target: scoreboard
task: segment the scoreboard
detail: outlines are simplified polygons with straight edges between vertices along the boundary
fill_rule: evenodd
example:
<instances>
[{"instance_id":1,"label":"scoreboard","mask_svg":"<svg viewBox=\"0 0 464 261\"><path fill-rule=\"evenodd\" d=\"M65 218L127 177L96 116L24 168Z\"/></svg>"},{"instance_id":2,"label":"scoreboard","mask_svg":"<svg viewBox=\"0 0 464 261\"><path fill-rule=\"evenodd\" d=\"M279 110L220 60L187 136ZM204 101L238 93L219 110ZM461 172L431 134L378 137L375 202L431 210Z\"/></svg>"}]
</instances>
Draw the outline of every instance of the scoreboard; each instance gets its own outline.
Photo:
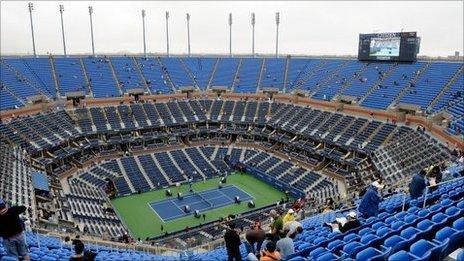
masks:
<instances>
[{"instance_id":1,"label":"scoreboard","mask_svg":"<svg viewBox=\"0 0 464 261\"><path fill-rule=\"evenodd\" d=\"M359 34L359 40L358 59L364 61L398 61L411 62L416 61L419 50L420 42L420 37L417 37L417 32L399 32L397 33L385 33L363 34Z\"/></svg>"}]
</instances>

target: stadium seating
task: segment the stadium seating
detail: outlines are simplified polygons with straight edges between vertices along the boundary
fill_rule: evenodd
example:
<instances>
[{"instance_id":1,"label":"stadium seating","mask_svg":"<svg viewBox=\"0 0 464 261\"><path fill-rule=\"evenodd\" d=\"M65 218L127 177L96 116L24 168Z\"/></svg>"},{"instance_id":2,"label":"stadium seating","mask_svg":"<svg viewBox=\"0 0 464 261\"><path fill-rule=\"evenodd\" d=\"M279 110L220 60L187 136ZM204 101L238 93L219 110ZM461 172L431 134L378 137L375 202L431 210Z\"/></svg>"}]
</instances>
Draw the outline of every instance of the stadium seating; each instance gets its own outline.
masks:
<instances>
[{"instance_id":1,"label":"stadium seating","mask_svg":"<svg viewBox=\"0 0 464 261\"><path fill-rule=\"evenodd\" d=\"M234 84L233 91L240 93L255 93L257 89L260 74L262 67L263 59L253 58L248 59L241 59L240 64Z\"/></svg>"},{"instance_id":2,"label":"stadium seating","mask_svg":"<svg viewBox=\"0 0 464 261\"><path fill-rule=\"evenodd\" d=\"M415 84L406 95L401 98L400 102L419 105L422 109L426 109L430 103L437 94L439 94L440 90L446 85L462 66L462 64L456 63L451 63L438 62L430 64L426 71L421 73L421 75Z\"/></svg>"},{"instance_id":3,"label":"stadium seating","mask_svg":"<svg viewBox=\"0 0 464 261\"><path fill-rule=\"evenodd\" d=\"M233 85L233 84L238 66L240 62L240 60L239 59L231 58L218 58L218 62L216 66L216 70L214 74L212 76L211 82L211 86L220 87L218 86L224 87L230 89Z\"/></svg>"},{"instance_id":4,"label":"stadium seating","mask_svg":"<svg viewBox=\"0 0 464 261\"><path fill-rule=\"evenodd\" d=\"M126 91L134 88L145 89L145 82L142 78L141 73L138 68L134 62L135 58L125 57L113 57L109 59L112 65L115 74L119 84L121 86L122 90Z\"/></svg>"},{"instance_id":5,"label":"stadium seating","mask_svg":"<svg viewBox=\"0 0 464 261\"><path fill-rule=\"evenodd\" d=\"M182 61L188 69L188 73L194 76L193 77L195 85L202 90L204 90L208 87L209 81L214 69L217 59L215 58L189 58L185 59L181 59L181 63Z\"/></svg>"},{"instance_id":6,"label":"stadium seating","mask_svg":"<svg viewBox=\"0 0 464 261\"><path fill-rule=\"evenodd\" d=\"M280 91L282 91L284 86L284 79L286 67L286 60L277 58L268 58L264 60L263 70L260 84L261 88L276 88Z\"/></svg>"},{"instance_id":7,"label":"stadium seating","mask_svg":"<svg viewBox=\"0 0 464 261\"><path fill-rule=\"evenodd\" d=\"M88 92L88 85L86 82L81 64L81 60L78 58L55 58L53 60L59 88L60 93L63 97L67 93L80 91L87 95Z\"/></svg>"},{"instance_id":8,"label":"stadium seating","mask_svg":"<svg viewBox=\"0 0 464 261\"><path fill-rule=\"evenodd\" d=\"M125 57L99 58L6 58L1 60L2 80L2 101L0 109L11 109L27 105L29 96L42 95L51 99L72 91L81 91L93 97L100 98L120 96L127 91L134 88L140 88L151 94L164 94L173 92L181 87L192 87L204 90L211 87L222 87L240 93L253 93L262 88L270 87L289 93L297 90L306 92L311 98L330 101L343 95L352 97L363 107L383 110L400 103L405 104L416 105L428 113L449 112L452 117L448 132L453 135L462 135L464 124L461 116L464 110L463 85L463 63L443 62L424 62L420 61L410 64L365 63L351 60L323 59L243 58L166 58L162 57L144 58L123 56Z\"/></svg>"},{"instance_id":9,"label":"stadium seating","mask_svg":"<svg viewBox=\"0 0 464 261\"><path fill-rule=\"evenodd\" d=\"M374 174L391 184L403 184L419 170L444 160L455 161L449 148L426 132L399 124L301 105L258 98L245 99L202 98L147 99L140 102L126 102L68 108L57 108L0 122L0 196L10 202L32 206L32 214L41 217L46 206L53 206L57 216L46 220L73 224L86 229L90 235L112 239L129 232L116 214L106 212L103 206L109 201L104 192L108 179L113 180L120 196L170 187L189 179L204 180L231 171L234 164L240 162L273 179L275 183L285 184L316 199L317 203L340 195L342 177L347 181L348 187L363 186ZM416 105L428 113L442 114L449 120L448 133L461 136L464 129L463 65L456 62L368 63L347 59L270 58L137 57L117 56L113 57L54 58L1 58L0 110L13 109L30 104L30 96L42 95L49 101L80 90L88 97L101 98L121 96L133 89L140 89L149 94L172 94L185 88L204 90L220 87L236 93L256 93L273 87L281 93L300 92L313 99L329 101L351 97L360 106L381 111L402 104ZM330 232L323 224L346 214L347 210L338 211L312 216L302 221L304 232L294 241L297 251L292 260L310 260L356 259L360 260L441 259L463 245L463 180L442 185L426 197L411 200L400 193L385 199L381 204L381 213L376 217L364 220L362 227L342 235ZM32 260L58 260L68 258L72 253L71 247L49 236L28 233ZM53 186L51 202L34 204L34 191L30 182L32 165L48 173ZM100 260L136 258L151 260L180 259L180 255L163 257L126 250L117 250L96 246ZM211 225L191 232L172 235L186 242L192 237L199 237L201 242L222 237L224 227ZM223 247L213 251L183 258L194 260L223 260L226 254ZM248 226L259 211L237 220L240 225ZM375 170L363 172L360 166L368 166ZM404 197L407 207L402 210ZM5 252L0 247L0 258Z\"/></svg>"},{"instance_id":10,"label":"stadium seating","mask_svg":"<svg viewBox=\"0 0 464 261\"><path fill-rule=\"evenodd\" d=\"M163 69L169 76L169 78L176 90L182 87L190 87L195 86L193 79L188 73L185 66L179 58L165 58L163 57L159 59L162 65L163 63Z\"/></svg>"},{"instance_id":11,"label":"stadium seating","mask_svg":"<svg viewBox=\"0 0 464 261\"><path fill-rule=\"evenodd\" d=\"M118 86L117 85L117 81L113 77L112 73L109 66L109 58L101 58L85 57L87 58L82 58L83 62L91 88L94 97L99 98L103 98L119 96L121 94Z\"/></svg>"},{"instance_id":12,"label":"stadium seating","mask_svg":"<svg viewBox=\"0 0 464 261\"><path fill-rule=\"evenodd\" d=\"M288 260L332 260L336 259L377 260L437 260L441 259L459 247L463 247L462 242L463 232L461 224L463 219L458 216L449 216L445 214L447 209L452 209L463 202L450 200L448 204L446 198L448 192L463 189L464 180L460 179L452 183L449 183L440 187L432 197L439 202L425 209L451 204L448 208L442 207L439 214L443 214L447 221L443 223L434 223L432 218L421 219L436 224L436 232L427 234L421 231L420 226L416 221L407 225L400 225L409 219L407 213L418 212L418 208L411 207L408 211L401 212L402 201L396 201L403 195L398 195L385 199L381 205L384 210L376 217L366 220L362 220L363 225L359 228L349 231L344 234L336 233L330 233L329 229L322 225L326 222L345 215L346 211L332 212L316 215L302 221L304 231L295 240L296 253L290 256ZM226 257L225 249L219 248L214 251L198 255L192 260L222 259ZM241 248L242 257L245 258L246 252ZM375 225L381 223L380 227Z\"/></svg>"},{"instance_id":13,"label":"stadium seating","mask_svg":"<svg viewBox=\"0 0 464 261\"><path fill-rule=\"evenodd\" d=\"M255 93L259 88L273 87L284 93L299 90L308 92L312 98L329 100L340 95L352 96L361 101L361 106L377 109L386 109L395 102L419 105L423 110L432 105L431 112L437 112L448 104L452 95L463 88L462 74L463 66L459 63L431 62L432 63L419 62L408 64L363 63L358 61L338 59L294 59L272 58L261 59L253 58L166 58L162 57L148 58L125 57L99 58L38 58L2 59L2 68L5 76L1 82L22 99L40 92L50 98L55 97L58 89L63 96L66 92L78 90L91 93L94 97L100 98L118 96L130 88L141 88L154 94L169 93L180 87L194 86L203 90L212 86L228 88L240 93ZM14 77L23 79L22 84L17 82ZM58 88L55 87L54 78L57 79ZM426 90L417 93L416 89ZM121 93L117 85L122 86ZM285 74L287 82L283 82ZM19 86L28 86L20 89Z\"/></svg>"},{"instance_id":14,"label":"stadium seating","mask_svg":"<svg viewBox=\"0 0 464 261\"><path fill-rule=\"evenodd\" d=\"M163 70L157 58L135 58L140 67L145 79L151 93L154 94L163 94L170 93L172 90L168 80L165 75Z\"/></svg>"},{"instance_id":15,"label":"stadium seating","mask_svg":"<svg viewBox=\"0 0 464 261\"><path fill-rule=\"evenodd\" d=\"M28 246L31 260L44 260L48 261L69 260L74 254L73 245L64 242L58 238L34 233L26 233L26 239ZM97 254L96 260L174 260L178 260L178 258L173 256L164 256L149 254L139 251L119 249L93 244L85 244L85 248ZM0 244L0 259L8 261L11 260L18 260L14 258L10 259L4 255L4 251L3 244Z\"/></svg>"}]
</instances>

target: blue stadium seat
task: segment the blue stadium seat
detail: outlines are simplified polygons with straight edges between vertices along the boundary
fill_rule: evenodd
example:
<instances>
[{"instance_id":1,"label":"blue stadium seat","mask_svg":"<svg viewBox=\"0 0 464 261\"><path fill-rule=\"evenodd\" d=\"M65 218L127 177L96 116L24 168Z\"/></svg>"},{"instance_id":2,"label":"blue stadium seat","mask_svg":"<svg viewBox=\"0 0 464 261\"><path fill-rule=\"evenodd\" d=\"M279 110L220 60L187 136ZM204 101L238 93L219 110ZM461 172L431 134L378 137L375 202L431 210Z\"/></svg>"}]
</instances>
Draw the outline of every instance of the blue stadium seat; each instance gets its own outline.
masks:
<instances>
[{"instance_id":1,"label":"blue stadium seat","mask_svg":"<svg viewBox=\"0 0 464 261\"><path fill-rule=\"evenodd\" d=\"M350 257L354 258L355 255L366 247L366 246L362 244L359 242L351 242L347 244L346 243L341 252L342 258L346 258Z\"/></svg>"},{"instance_id":2,"label":"blue stadium seat","mask_svg":"<svg viewBox=\"0 0 464 261\"><path fill-rule=\"evenodd\" d=\"M461 253L458 253L456 261L464 261L464 250L463 250L461 251L459 252Z\"/></svg>"},{"instance_id":3,"label":"blue stadium seat","mask_svg":"<svg viewBox=\"0 0 464 261\"><path fill-rule=\"evenodd\" d=\"M344 242L347 243L357 240L360 238L357 234L353 233L351 233L349 234L344 236L343 239Z\"/></svg>"},{"instance_id":4,"label":"blue stadium seat","mask_svg":"<svg viewBox=\"0 0 464 261\"><path fill-rule=\"evenodd\" d=\"M414 241L423 234L417 229L413 227L409 227L401 231L400 236L407 240L407 243L410 243Z\"/></svg>"},{"instance_id":5,"label":"blue stadium seat","mask_svg":"<svg viewBox=\"0 0 464 261\"><path fill-rule=\"evenodd\" d=\"M0 261L16 261L19 259L11 256L4 256L2 257L1 257Z\"/></svg>"},{"instance_id":6,"label":"blue stadium seat","mask_svg":"<svg viewBox=\"0 0 464 261\"><path fill-rule=\"evenodd\" d=\"M459 230L464 230L464 217L462 217L453 222L453 228Z\"/></svg>"},{"instance_id":7,"label":"blue stadium seat","mask_svg":"<svg viewBox=\"0 0 464 261\"><path fill-rule=\"evenodd\" d=\"M414 207L410 207L407 211L408 213L415 214L421 210L420 208L413 206Z\"/></svg>"},{"instance_id":8,"label":"blue stadium seat","mask_svg":"<svg viewBox=\"0 0 464 261\"><path fill-rule=\"evenodd\" d=\"M411 253L419 258L426 258L429 260L438 260L441 252L441 247L438 245L436 245L429 241L422 239L411 245L410 250Z\"/></svg>"},{"instance_id":9,"label":"blue stadium seat","mask_svg":"<svg viewBox=\"0 0 464 261\"><path fill-rule=\"evenodd\" d=\"M445 212L446 215L452 220L454 220L459 217L463 215L464 214L464 210L462 210L454 206L450 206L452 207L447 208Z\"/></svg>"},{"instance_id":10,"label":"blue stadium seat","mask_svg":"<svg viewBox=\"0 0 464 261\"><path fill-rule=\"evenodd\" d=\"M398 232L400 232L407 224L405 222L401 221L397 221L393 223L392 223L390 227L393 231Z\"/></svg>"},{"instance_id":11,"label":"blue stadium seat","mask_svg":"<svg viewBox=\"0 0 464 261\"><path fill-rule=\"evenodd\" d=\"M462 245L463 245L464 237L464 231L458 231L452 228L448 227L443 228L437 232L433 242L441 247L441 256L444 257L448 255L453 251Z\"/></svg>"},{"instance_id":12,"label":"blue stadium seat","mask_svg":"<svg viewBox=\"0 0 464 261\"><path fill-rule=\"evenodd\" d=\"M366 234L371 234L376 233L374 232L376 231L371 228L367 227L362 229L358 232L359 237L360 236L362 236Z\"/></svg>"},{"instance_id":13,"label":"blue stadium seat","mask_svg":"<svg viewBox=\"0 0 464 261\"><path fill-rule=\"evenodd\" d=\"M330 251L323 247L319 247L315 249L309 253L309 255L311 258L312 259L316 259L321 256L325 254L330 252Z\"/></svg>"},{"instance_id":14,"label":"blue stadium seat","mask_svg":"<svg viewBox=\"0 0 464 261\"><path fill-rule=\"evenodd\" d=\"M325 254L321 256L320 256L316 259L314 260L319 261L330 261L337 260L341 257L339 257L332 253L329 252Z\"/></svg>"},{"instance_id":15,"label":"blue stadium seat","mask_svg":"<svg viewBox=\"0 0 464 261\"><path fill-rule=\"evenodd\" d=\"M338 240L335 240L331 242L327 245L327 249L332 252L335 252L343 248L344 244L344 241L340 240L341 239L336 239Z\"/></svg>"},{"instance_id":16,"label":"blue stadium seat","mask_svg":"<svg viewBox=\"0 0 464 261\"><path fill-rule=\"evenodd\" d=\"M379 243L381 239L377 236L373 234L366 234L362 236L360 240L360 243L364 244L366 246L375 246Z\"/></svg>"},{"instance_id":17,"label":"blue stadium seat","mask_svg":"<svg viewBox=\"0 0 464 261\"><path fill-rule=\"evenodd\" d=\"M394 253L400 250L404 250L405 249L410 245L409 242L409 241L402 237L397 235L393 235L385 240L383 244L384 247L386 248L390 248L392 253Z\"/></svg>"},{"instance_id":18,"label":"blue stadium seat","mask_svg":"<svg viewBox=\"0 0 464 261\"><path fill-rule=\"evenodd\" d=\"M382 222L377 222L373 224L372 227L374 230L377 230L382 227L386 227L386 224Z\"/></svg>"},{"instance_id":19,"label":"blue stadium seat","mask_svg":"<svg viewBox=\"0 0 464 261\"><path fill-rule=\"evenodd\" d=\"M388 261L403 261L416 260L420 260L416 258L418 257L413 256L408 252L404 250L395 253L388 258ZM428 260L426 259L419 259L422 260Z\"/></svg>"},{"instance_id":20,"label":"blue stadium seat","mask_svg":"<svg viewBox=\"0 0 464 261\"><path fill-rule=\"evenodd\" d=\"M426 219L424 220L423 220L417 224L417 229L421 231L421 234L425 236L425 237L429 237L431 235L437 230L438 230L438 224L435 223L427 219Z\"/></svg>"},{"instance_id":21,"label":"blue stadium seat","mask_svg":"<svg viewBox=\"0 0 464 261\"><path fill-rule=\"evenodd\" d=\"M447 224L449 217L446 215L442 213L438 213L434 215L433 215L431 219L434 223L441 227Z\"/></svg>"},{"instance_id":22,"label":"blue stadium seat","mask_svg":"<svg viewBox=\"0 0 464 261\"><path fill-rule=\"evenodd\" d=\"M424 209L420 210L418 213L417 211L417 216L421 217L419 218L425 218L423 219L430 217L432 213L431 212L429 209Z\"/></svg>"},{"instance_id":23,"label":"blue stadium seat","mask_svg":"<svg viewBox=\"0 0 464 261\"><path fill-rule=\"evenodd\" d=\"M457 205L457 207L461 209L462 210L464 210L464 201L460 201Z\"/></svg>"},{"instance_id":24,"label":"blue stadium seat","mask_svg":"<svg viewBox=\"0 0 464 261\"><path fill-rule=\"evenodd\" d=\"M381 241L383 241L387 238L394 233L394 231L388 227L383 227L381 228L376 231L376 235L380 238L381 238Z\"/></svg>"},{"instance_id":25,"label":"blue stadium seat","mask_svg":"<svg viewBox=\"0 0 464 261\"><path fill-rule=\"evenodd\" d=\"M385 260L386 255L387 257L388 249L384 249L385 252L382 252L375 248L371 247L368 248L363 250L356 255L356 260L361 261L380 261Z\"/></svg>"}]
</instances>

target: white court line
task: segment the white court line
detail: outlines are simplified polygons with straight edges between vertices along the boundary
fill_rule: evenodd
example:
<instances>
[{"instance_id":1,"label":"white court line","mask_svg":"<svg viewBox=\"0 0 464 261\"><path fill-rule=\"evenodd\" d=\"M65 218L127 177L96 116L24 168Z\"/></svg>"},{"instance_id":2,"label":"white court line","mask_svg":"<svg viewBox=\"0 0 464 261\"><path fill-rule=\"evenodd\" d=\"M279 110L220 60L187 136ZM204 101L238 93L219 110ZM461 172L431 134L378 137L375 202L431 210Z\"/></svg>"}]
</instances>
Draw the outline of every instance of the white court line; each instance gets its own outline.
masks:
<instances>
[{"instance_id":1,"label":"white court line","mask_svg":"<svg viewBox=\"0 0 464 261\"><path fill-rule=\"evenodd\" d=\"M199 197L200 199L199 201L195 201L189 204L190 205L205 202L212 206L207 207L200 210L199 211L219 209L225 206L233 204L235 200L230 197L221 190L223 189L232 188L232 187L238 190L247 195L249 199L253 199L253 197L245 191L232 184L226 186L221 189L217 188L204 191L196 194L215 192L213 191L219 191L222 195L205 200L201 196L194 194L190 194L184 197L184 201L186 198ZM147 203L152 209L159 218L164 222L171 221L178 218L190 215L186 213L180 208L183 206L188 205L186 204L178 206L172 199L164 199L166 200L155 202ZM183 214L172 216L166 219L161 218L157 212L151 204L157 205L161 204L169 202L179 209ZM226 197L232 202L221 204L214 204L209 203L209 201L221 198Z\"/></svg>"},{"instance_id":2,"label":"white court line","mask_svg":"<svg viewBox=\"0 0 464 261\"><path fill-rule=\"evenodd\" d=\"M184 213L184 212L176 203L171 200L173 199L168 200L174 205L182 212Z\"/></svg>"},{"instance_id":3,"label":"white court line","mask_svg":"<svg viewBox=\"0 0 464 261\"><path fill-rule=\"evenodd\" d=\"M150 202L149 204L147 201L147 203L152 210L158 217L159 219L163 221L163 223L167 223L166 222L163 218L161 218L157 212L153 207Z\"/></svg>"},{"instance_id":4,"label":"white court line","mask_svg":"<svg viewBox=\"0 0 464 261\"><path fill-rule=\"evenodd\" d=\"M237 189L246 194L246 195L250 198L245 200L253 199L253 197L246 192L239 188L234 185L230 185L227 187L225 188L232 187L233 187ZM231 198L230 197L219 189L218 189L222 194L234 202L236 200Z\"/></svg>"},{"instance_id":5,"label":"white court line","mask_svg":"<svg viewBox=\"0 0 464 261\"><path fill-rule=\"evenodd\" d=\"M164 200L160 202L155 202L147 203L156 215L165 223L174 219L185 216L184 210L183 212L173 201L172 203L172 199L167 199L169 200ZM169 202L177 207L183 214L179 215L172 216L168 218L165 219L161 217L158 213L154 208L152 205L152 203L156 203L153 205L159 205L162 203L167 203L165 202Z\"/></svg>"}]
</instances>

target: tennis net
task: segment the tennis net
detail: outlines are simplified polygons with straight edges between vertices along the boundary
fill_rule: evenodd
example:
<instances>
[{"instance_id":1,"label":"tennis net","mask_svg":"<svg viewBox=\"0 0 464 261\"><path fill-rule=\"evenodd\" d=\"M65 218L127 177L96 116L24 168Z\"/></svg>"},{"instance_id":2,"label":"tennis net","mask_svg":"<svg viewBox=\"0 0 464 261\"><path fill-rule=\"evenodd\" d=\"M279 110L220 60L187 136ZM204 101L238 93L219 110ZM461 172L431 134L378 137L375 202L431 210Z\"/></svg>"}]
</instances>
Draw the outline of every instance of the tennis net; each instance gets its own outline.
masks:
<instances>
[{"instance_id":1,"label":"tennis net","mask_svg":"<svg viewBox=\"0 0 464 261\"><path fill-rule=\"evenodd\" d=\"M199 197L209 205L209 207L213 207L213 204L210 202L204 197L199 193L195 192L193 192L193 194L198 196Z\"/></svg>"}]
</instances>

